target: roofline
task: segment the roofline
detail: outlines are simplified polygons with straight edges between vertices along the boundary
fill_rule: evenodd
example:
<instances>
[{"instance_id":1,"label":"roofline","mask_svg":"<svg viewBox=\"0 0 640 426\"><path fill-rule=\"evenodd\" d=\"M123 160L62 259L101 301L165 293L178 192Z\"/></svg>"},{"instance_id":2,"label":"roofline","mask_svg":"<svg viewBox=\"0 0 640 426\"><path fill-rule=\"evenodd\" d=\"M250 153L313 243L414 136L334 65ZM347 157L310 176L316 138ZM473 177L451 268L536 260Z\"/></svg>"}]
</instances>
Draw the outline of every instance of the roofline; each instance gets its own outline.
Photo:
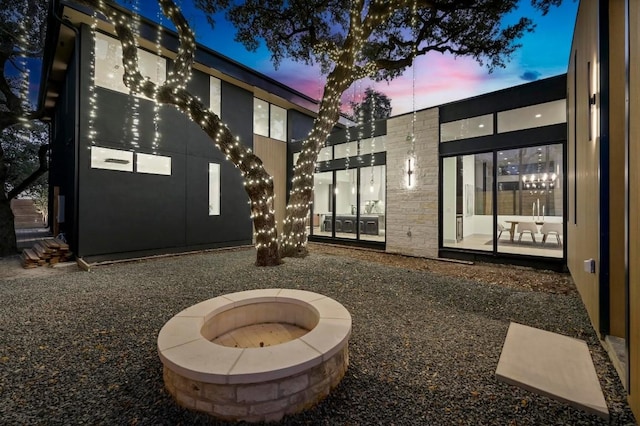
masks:
<instances>
[{"instance_id":1,"label":"roofline","mask_svg":"<svg viewBox=\"0 0 640 426\"><path fill-rule=\"evenodd\" d=\"M566 79L568 73L566 72L553 76L526 82L513 86L506 87L498 90L458 100L452 101L442 104L435 106L439 108L475 100L498 95L511 91L520 89L525 86L533 85L537 83L548 82L555 80Z\"/></svg>"},{"instance_id":2,"label":"roofline","mask_svg":"<svg viewBox=\"0 0 640 426\"><path fill-rule=\"evenodd\" d=\"M240 63L197 42L194 58L194 63L211 68L238 81L278 97L316 115L319 103L318 101L270 77ZM62 17L65 7L84 15L89 19L93 16L90 9L69 0L51 0L50 12ZM60 30L60 22L50 15L49 30L47 37L47 51L51 51L50 55L55 56L57 36ZM178 33L162 25L163 41L163 48L176 54L179 44ZM140 37L151 42L156 36L148 37L157 31L158 24L147 18L141 17ZM44 79L39 98L43 101L48 84ZM131 13L131 11L109 1L109 5L125 13ZM45 67L49 70L52 65L52 57L50 57L43 68L43 77L48 77L48 73L44 73ZM100 14L99 19L112 27L112 24ZM73 23L76 27L79 23Z\"/></svg>"}]
</instances>

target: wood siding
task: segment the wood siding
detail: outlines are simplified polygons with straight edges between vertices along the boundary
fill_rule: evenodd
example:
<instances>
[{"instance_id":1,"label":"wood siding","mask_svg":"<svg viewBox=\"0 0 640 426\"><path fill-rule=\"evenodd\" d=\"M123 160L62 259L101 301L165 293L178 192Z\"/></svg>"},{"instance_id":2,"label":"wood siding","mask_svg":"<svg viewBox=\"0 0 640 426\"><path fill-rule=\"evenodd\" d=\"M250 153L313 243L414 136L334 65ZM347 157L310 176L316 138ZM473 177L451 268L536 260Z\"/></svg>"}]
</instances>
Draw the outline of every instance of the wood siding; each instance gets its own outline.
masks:
<instances>
[{"instance_id":1,"label":"wood siding","mask_svg":"<svg viewBox=\"0 0 640 426\"><path fill-rule=\"evenodd\" d=\"M630 379L629 388L629 401L636 419L640 419L640 159L640 3L634 0L629 0L630 32L630 78L629 87L630 91L629 162L629 201L630 205L629 216L629 338L628 344L630 349L629 356Z\"/></svg>"},{"instance_id":2,"label":"wood siding","mask_svg":"<svg viewBox=\"0 0 640 426\"><path fill-rule=\"evenodd\" d=\"M617 0L609 2L609 20L610 24L609 41L609 150L609 222L610 238L609 258L610 265L609 286L610 326L608 334L619 337L625 338L625 192L621 189L625 187L625 132L625 79L624 0Z\"/></svg>"},{"instance_id":3,"label":"wood siding","mask_svg":"<svg viewBox=\"0 0 640 426\"><path fill-rule=\"evenodd\" d=\"M589 105L589 89L593 93L599 93L598 72L599 57L598 44L598 1L584 1L580 3L568 70L568 98L569 110L567 126L569 130L568 135L567 148L569 210L567 232L568 255L567 265L583 300L594 328L599 329L599 284L598 275L600 270L599 247L600 216L599 203L600 142L598 117L600 105L600 97L596 95L596 105ZM586 259L594 259L596 263L596 273L585 272L584 263ZM590 67L591 76L587 76Z\"/></svg>"},{"instance_id":4,"label":"wood siding","mask_svg":"<svg viewBox=\"0 0 640 426\"><path fill-rule=\"evenodd\" d=\"M254 135L254 153L262 159L265 169L274 178L275 208L275 213L277 224L278 235L282 234L283 221L285 217L287 193L286 192L286 175L287 153L287 143L258 135Z\"/></svg>"}]
</instances>

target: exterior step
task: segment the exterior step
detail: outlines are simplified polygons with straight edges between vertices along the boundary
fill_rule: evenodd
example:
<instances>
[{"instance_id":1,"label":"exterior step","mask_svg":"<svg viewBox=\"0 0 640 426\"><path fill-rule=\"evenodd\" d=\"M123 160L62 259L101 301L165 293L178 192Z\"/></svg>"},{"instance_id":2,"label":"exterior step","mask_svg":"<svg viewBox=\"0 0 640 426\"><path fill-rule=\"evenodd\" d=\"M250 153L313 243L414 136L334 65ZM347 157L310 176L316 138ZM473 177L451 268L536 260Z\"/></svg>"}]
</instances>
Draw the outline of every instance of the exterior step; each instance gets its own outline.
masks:
<instances>
[{"instance_id":1,"label":"exterior step","mask_svg":"<svg viewBox=\"0 0 640 426\"><path fill-rule=\"evenodd\" d=\"M11 206L14 216L14 225L16 229L39 228L44 226L42 215L38 212L32 199L15 199L11 201Z\"/></svg>"}]
</instances>

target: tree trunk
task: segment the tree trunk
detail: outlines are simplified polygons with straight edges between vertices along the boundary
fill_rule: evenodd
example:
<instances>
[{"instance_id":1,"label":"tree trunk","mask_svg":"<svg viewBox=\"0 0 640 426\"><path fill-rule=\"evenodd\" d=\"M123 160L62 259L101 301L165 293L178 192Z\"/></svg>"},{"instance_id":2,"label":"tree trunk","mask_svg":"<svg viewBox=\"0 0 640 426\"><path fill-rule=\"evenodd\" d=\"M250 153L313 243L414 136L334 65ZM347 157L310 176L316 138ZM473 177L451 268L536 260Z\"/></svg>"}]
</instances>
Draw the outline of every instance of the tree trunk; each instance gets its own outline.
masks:
<instances>
[{"instance_id":1,"label":"tree trunk","mask_svg":"<svg viewBox=\"0 0 640 426\"><path fill-rule=\"evenodd\" d=\"M7 168L4 159L4 153L0 146L0 257L15 255L17 252L17 246L14 220L14 216L10 206L10 201L5 191L5 185L7 172Z\"/></svg>"},{"instance_id":2,"label":"tree trunk","mask_svg":"<svg viewBox=\"0 0 640 426\"><path fill-rule=\"evenodd\" d=\"M41 145L38 152L39 162L39 168L30 175L14 188L13 188L6 197L10 200L16 197L31 186L38 178L48 171L48 161L47 154L49 150L49 144Z\"/></svg>"},{"instance_id":3,"label":"tree trunk","mask_svg":"<svg viewBox=\"0 0 640 426\"><path fill-rule=\"evenodd\" d=\"M353 77L345 67L338 67L331 72L328 77L318 115L314 122L313 128L308 138L304 141L302 149L295 168L291 191L287 208L280 245L280 251L281 257L303 257L308 254L307 245L308 230L305 225L310 209L310 203L313 193L313 177L319 152L324 146L326 140L337 121L339 117L340 96L350 85L353 81Z\"/></svg>"},{"instance_id":4,"label":"tree trunk","mask_svg":"<svg viewBox=\"0 0 640 426\"><path fill-rule=\"evenodd\" d=\"M155 93L157 102L173 104L206 132L214 143L241 172L244 182L244 188L250 200L251 216L254 224L257 254L255 265L260 266L274 266L282 263L278 246L278 239L273 202L274 196L273 179L266 171L260 158L255 155L252 151L236 140L230 130L195 97L185 90L166 86L161 88ZM147 84L141 86L142 90L147 96L155 94Z\"/></svg>"},{"instance_id":5,"label":"tree trunk","mask_svg":"<svg viewBox=\"0 0 640 426\"><path fill-rule=\"evenodd\" d=\"M277 233L273 203L274 194L272 177L267 173L260 158L235 138L228 127L198 99L187 90L185 84L191 77L195 46L195 37L186 20L172 0L159 0L163 13L171 19L178 32L180 47L172 64L171 77L163 85L158 85L143 77L138 67L136 37L131 29L130 16L102 1L90 0L78 0L78 2L98 10L112 21L123 48L123 63L125 74L125 85L138 93L142 93L160 103L173 105L204 130L219 150L239 169L244 181L244 188L250 200L252 220L254 224L257 254L256 259L256 266L271 266L280 264L281 260L278 248Z\"/></svg>"}]
</instances>

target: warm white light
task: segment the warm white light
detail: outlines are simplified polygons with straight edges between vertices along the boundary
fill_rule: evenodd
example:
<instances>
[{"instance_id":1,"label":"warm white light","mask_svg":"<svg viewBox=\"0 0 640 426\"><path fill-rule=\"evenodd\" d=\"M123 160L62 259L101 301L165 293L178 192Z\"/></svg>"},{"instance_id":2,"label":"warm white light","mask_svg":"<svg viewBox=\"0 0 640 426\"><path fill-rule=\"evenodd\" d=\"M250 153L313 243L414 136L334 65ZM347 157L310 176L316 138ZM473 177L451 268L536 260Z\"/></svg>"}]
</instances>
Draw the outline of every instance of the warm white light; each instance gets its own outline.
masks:
<instances>
[{"instance_id":1,"label":"warm white light","mask_svg":"<svg viewBox=\"0 0 640 426\"><path fill-rule=\"evenodd\" d=\"M482 128L486 127L483 125L485 124L481 124L477 127Z\"/></svg>"},{"instance_id":2,"label":"warm white light","mask_svg":"<svg viewBox=\"0 0 640 426\"><path fill-rule=\"evenodd\" d=\"M539 113L535 115L535 118L539 118L543 115Z\"/></svg>"}]
</instances>

